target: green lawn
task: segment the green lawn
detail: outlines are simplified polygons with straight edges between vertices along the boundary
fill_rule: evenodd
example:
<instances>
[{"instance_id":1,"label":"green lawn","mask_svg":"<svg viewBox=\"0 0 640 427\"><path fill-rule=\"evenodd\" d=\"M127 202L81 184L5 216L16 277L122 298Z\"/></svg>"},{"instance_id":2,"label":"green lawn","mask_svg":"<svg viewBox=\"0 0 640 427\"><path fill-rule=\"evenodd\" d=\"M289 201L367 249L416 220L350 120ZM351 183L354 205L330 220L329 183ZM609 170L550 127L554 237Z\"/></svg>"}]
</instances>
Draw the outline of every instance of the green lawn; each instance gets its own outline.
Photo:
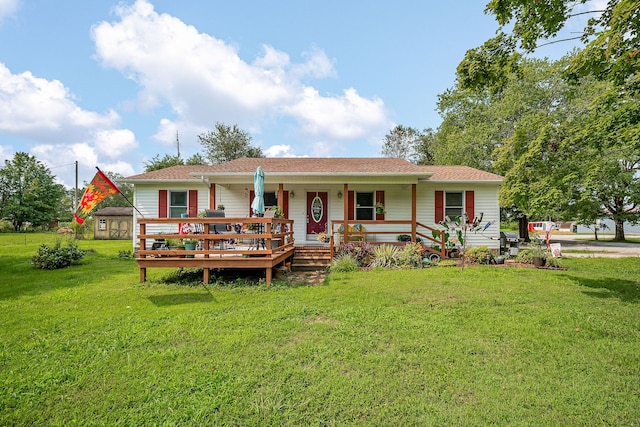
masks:
<instances>
[{"instance_id":1,"label":"green lawn","mask_svg":"<svg viewBox=\"0 0 640 427\"><path fill-rule=\"evenodd\" d=\"M167 271L149 270L150 283L139 284L134 260L118 258L118 251L130 249L130 242L79 241L81 248L91 249L80 266L54 271L36 271L28 264L40 241L54 242L56 236L39 234L0 234L0 425L240 425L244 426L447 425L581 425L632 426L640 425L640 258L612 259L565 259L566 271L497 267L441 268L404 271L374 271L332 275L322 286L292 286L276 282L272 287L232 285L191 286L162 283Z\"/></svg>"}]
</instances>

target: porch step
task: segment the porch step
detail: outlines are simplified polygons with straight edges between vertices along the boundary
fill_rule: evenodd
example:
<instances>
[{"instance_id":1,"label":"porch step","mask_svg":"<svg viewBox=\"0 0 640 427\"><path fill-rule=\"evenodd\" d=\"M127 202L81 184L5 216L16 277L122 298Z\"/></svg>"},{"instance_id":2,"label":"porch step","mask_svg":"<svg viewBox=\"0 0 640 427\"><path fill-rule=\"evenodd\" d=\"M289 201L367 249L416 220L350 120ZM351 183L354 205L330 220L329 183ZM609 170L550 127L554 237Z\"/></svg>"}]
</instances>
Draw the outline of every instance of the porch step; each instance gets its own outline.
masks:
<instances>
[{"instance_id":1,"label":"porch step","mask_svg":"<svg viewBox=\"0 0 640 427\"><path fill-rule=\"evenodd\" d=\"M331 265L330 249L326 246L300 246L295 248L292 267L293 270L302 270L307 271L322 270Z\"/></svg>"}]
</instances>

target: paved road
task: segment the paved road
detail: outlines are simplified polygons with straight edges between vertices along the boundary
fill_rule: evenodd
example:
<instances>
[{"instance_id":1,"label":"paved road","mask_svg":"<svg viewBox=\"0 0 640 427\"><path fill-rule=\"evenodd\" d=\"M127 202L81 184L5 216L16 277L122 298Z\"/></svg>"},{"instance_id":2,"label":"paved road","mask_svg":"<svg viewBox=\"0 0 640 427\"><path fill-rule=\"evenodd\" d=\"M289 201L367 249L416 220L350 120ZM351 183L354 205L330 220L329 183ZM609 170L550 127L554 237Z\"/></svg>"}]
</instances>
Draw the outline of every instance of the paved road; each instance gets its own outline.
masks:
<instances>
[{"instance_id":1,"label":"paved road","mask_svg":"<svg viewBox=\"0 0 640 427\"><path fill-rule=\"evenodd\" d=\"M606 241L593 241L593 235L577 234L552 234L551 239L551 243L560 243L563 250L577 250L582 252L563 252L563 256L570 257L640 257L640 244L634 243L626 243ZM632 236L625 236L628 238L640 238L637 234Z\"/></svg>"}]
</instances>

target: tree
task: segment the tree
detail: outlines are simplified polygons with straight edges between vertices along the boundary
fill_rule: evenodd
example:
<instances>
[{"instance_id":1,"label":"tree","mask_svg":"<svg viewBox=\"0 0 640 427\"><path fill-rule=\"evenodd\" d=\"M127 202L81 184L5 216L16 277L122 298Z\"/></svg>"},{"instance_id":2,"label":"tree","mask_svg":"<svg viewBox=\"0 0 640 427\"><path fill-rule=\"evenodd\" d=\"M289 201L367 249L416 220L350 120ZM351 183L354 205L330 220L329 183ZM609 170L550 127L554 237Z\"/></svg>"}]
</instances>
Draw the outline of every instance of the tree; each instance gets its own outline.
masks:
<instances>
[{"instance_id":1,"label":"tree","mask_svg":"<svg viewBox=\"0 0 640 427\"><path fill-rule=\"evenodd\" d=\"M215 123L215 130L198 135L198 139L203 146L205 152L205 156L208 160L210 164L219 164L243 157L264 157L261 148L252 146L252 138L247 132L242 130L236 125L230 126L219 123Z\"/></svg>"},{"instance_id":2,"label":"tree","mask_svg":"<svg viewBox=\"0 0 640 427\"><path fill-rule=\"evenodd\" d=\"M185 160L184 164L187 165L206 165L208 164L205 158L200 153L196 153L192 155L192 156Z\"/></svg>"},{"instance_id":3,"label":"tree","mask_svg":"<svg viewBox=\"0 0 640 427\"><path fill-rule=\"evenodd\" d=\"M608 81L620 89L637 93L640 89L640 34L637 30L640 26L640 3L635 0L610 0L604 9L574 13L574 8L581 4L586 4L587 0L566 0L542 1L520 0L490 0L485 11L494 14L499 25L497 36L489 40L481 47L469 50L458 67L461 86L467 88L476 87L499 89L504 81L506 76L517 68L521 53L531 53L542 44L556 43L567 40L553 40L569 20L587 14L595 16L588 20L581 34L570 39L579 39L586 45L579 55L573 58L567 72L575 78L591 76L599 80ZM507 27L511 29L510 34L503 31Z\"/></svg>"},{"instance_id":4,"label":"tree","mask_svg":"<svg viewBox=\"0 0 640 427\"><path fill-rule=\"evenodd\" d=\"M636 224L640 222L640 145L640 126L637 121L640 114L640 103L631 99L621 97L617 91L607 89L590 104L590 108L580 125L575 128L567 142L568 146L581 148L575 154L580 160L582 167L580 175L579 190L575 206L580 220L588 224L593 224L595 220L607 216L615 222L615 240L625 240L624 227L625 222Z\"/></svg>"},{"instance_id":5,"label":"tree","mask_svg":"<svg viewBox=\"0 0 640 427\"><path fill-rule=\"evenodd\" d=\"M434 151L436 144L436 137L432 128L426 128L420 135L415 147L415 160L416 164L421 165L433 165L435 162L435 155Z\"/></svg>"},{"instance_id":6,"label":"tree","mask_svg":"<svg viewBox=\"0 0 640 427\"><path fill-rule=\"evenodd\" d=\"M541 43L555 43L563 40L553 40L569 20L577 16L592 13L594 17L587 22L579 38L584 44L584 48L571 58L563 73L564 77L577 86L584 86L585 77L593 83L607 84L605 92L591 102L578 121L569 119L564 124L567 132L561 145L579 157L588 153L587 170L575 168L572 175L587 179L573 183L573 209L584 218L593 217L595 208L604 209L616 222L616 240L624 240L623 222L628 221L634 223L640 221L640 213L636 208L638 201L637 190L640 117L637 113L640 90L640 17L640 3L635 0L612 0L601 10L574 13L574 7L587 1L558 0L554 2L522 0L491 0L486 11L495 15L500 27L497 36L487 41L483 46L468 51L458 67L458 82L461 88L473 90L487 90L492 94L501 94L510 76L520 72L521 55L533 52ZM561 175L556 177L566 182L572 179ZM511 27L510 34L502 30Z\"/></svg>"},{"instance_id":7,"label":"tree","mask_svg":"<svg viewBox=\"0 0 640 427\"><path fill-rule=\"evenodd\" d=\"M158 154L151 158L149 162L144 162L145 168L145 172L149 172L162 169L173 166L185 164L179 156L174 156L166 154L161 158L159 154Z\"/></svg>"},{"instance_id":8,"label":"tree","mask_svg":"<svg viewBox=\"0 0 640 427\"><path fill-rule=\"evenodd\" d=\"M65 191L64 186L55 182L55 178L50 172L48 168L34 157L24 152L17 152L12 160L5 160L5 166L0 169L0 216L11 221L15 231L21 231L27 222L35 226L46 226L57 218Z\"/></svg>"},{"instance_id":9,"label":"tree","mask_svg":"<svg viewBox=\"0 0 640 427\"><path fill-rule=\"evenodd\" d=\"M381 154L385 157L398 158L413 161L416 155L416 147L419 141L420 133L415 128L398 125L385 135Z\"/></svg>"}]
</instances>

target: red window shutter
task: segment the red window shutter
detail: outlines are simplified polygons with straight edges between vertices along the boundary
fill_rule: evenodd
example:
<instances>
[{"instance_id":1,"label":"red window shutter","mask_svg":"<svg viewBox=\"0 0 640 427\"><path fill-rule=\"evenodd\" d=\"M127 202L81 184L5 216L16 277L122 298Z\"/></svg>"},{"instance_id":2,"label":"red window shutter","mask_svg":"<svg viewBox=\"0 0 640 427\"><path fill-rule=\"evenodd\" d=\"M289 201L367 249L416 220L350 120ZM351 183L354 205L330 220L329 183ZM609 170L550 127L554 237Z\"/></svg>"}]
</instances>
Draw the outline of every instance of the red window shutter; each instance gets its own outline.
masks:
<instances>
[{"instance_id":1,"label":"red window shutter","mask_svg":"<svg viewBox=\"0 0 640 427\"><path fill-rule=\"evenodd\" d=\"M348 191L348 220L354 220L355 214L355 192L353 191Z\"/></svg>"},{"instance_id":2,"label":"red window shutter","mask_svg":"<svg viewBox=\"0 0 640 427\"><path fill-rule=\"evenodd\" d=\"M435 191L435 223L439 223L444 220L444 192L442 191Z\"/></svg>"},{"instance_id":3,"label":"red window shutter","mask_svg":"<svg viewBox=\"0 0 640 427\"><path fill-rule=\"evenodd\" d=\"M166 190L159 190L158 195L158 217L161 218L167 218L168 216L168 191Z\"/></svg>"},{"instance_id":4,"label":"red window shutter","mask_svg":"<svg viewBox=\"0 0 640 427\"><path fill-rule=\"evenodd\" d=\"M196 190L189 190L188 193L188 216L191 217L197 217L198 211L198 191Z\"/></svg>"},{"instance_id":5,"label":"red window shutter","mask_svg":"<svg viewBox=\"0 0 640 427\"><path fill-rule=\"evenodd\" d=\"M468 221L473 222L474 218L475 218L474 199L474 191L466 191L465 194L465 210L467 215Z\"/></svg>"},{"instance_id":6,"label":"red window shutter","mask_svg":"<svg viewBox=\"0 0 640 427\"><path fill-rule=\"evenodd\" d=\"M380 202L383 206L385 203L385 192L382 190L377 190L375 196L376 200L376 204ZM385 219L385 215L384 213L380 214L376 212L376 216L375 219L378 220L383 220Z\"/></svg>"},{"instance_id":7,"label":"red window shutter","mask_svg":"<svg viewBox=\"0 0 640 427\"><path fill-rule=\"evenodd\" d=\"M250 218L253 214L252 208L251 205L255 196L255 192L254 190L250 190L249 195L249 216Z\"/></svg>"}]
</instances>

